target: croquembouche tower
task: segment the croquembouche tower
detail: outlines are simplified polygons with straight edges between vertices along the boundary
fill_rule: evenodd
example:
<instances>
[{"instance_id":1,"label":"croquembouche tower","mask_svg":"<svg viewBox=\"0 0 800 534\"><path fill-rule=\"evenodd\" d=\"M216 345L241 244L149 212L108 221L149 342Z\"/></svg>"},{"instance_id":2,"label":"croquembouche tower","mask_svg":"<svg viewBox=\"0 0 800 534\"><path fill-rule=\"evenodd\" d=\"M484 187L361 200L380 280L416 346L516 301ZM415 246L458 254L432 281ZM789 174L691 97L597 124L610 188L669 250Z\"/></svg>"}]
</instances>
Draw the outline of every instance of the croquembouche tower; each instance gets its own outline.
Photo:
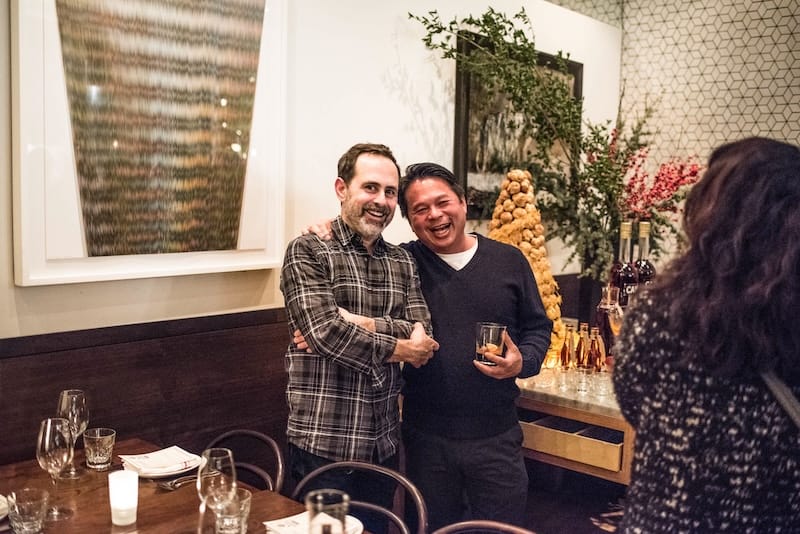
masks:
<instances>
[{"instance_id":1,"label":"croquembouche tower","mask_svg":"<svg viewBox=\"0 0 800 534\"><path fill-rule=\"evenodd\" d=\"M536 206L534 192L529 171L514 169L509 172L502 184L489 227L488 237L517 247L527 259L533 272L547 316L553 321L551 344L542 367L551 368L558 364L558 353L566 334L566 329L561 317L561 296L558 290L558 286L553 276L545 245L546 238L540 212Z\"/></svg>"}]
</instances>

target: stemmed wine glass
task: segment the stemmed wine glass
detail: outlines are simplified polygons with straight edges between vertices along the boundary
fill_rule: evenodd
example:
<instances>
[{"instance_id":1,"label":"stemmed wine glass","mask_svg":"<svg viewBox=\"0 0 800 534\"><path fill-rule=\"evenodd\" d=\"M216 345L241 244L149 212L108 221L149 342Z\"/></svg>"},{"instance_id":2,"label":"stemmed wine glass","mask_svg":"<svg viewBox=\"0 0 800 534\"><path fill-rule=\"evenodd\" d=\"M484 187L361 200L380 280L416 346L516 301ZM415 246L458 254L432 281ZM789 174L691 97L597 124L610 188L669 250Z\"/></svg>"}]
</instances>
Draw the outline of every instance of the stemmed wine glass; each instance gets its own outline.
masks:
<instances>
[{"instance_id":1,"label":"stemmed wine glass","mask_svg":"<svg viewBox=\"0 0 800 534\"><path fill-rule=\"evenodd\" d=\"M71 426L68 420L63 418L49 418L41 421L37 442L36 456L40 467L50 475L53 483L53 500L55 501L57 493L59 475L71 462L73 454ZM59 507L54 505L47 510L47 521L58 521L73 516L73 509Z\"/></svg>"},{"instance_id":2,"label":"stemmed wine glass","mask_svg":"<svg viewBox=\"0 0 800 534\"><path fill-rule=\"evenodd\" d=\"M197 491L201 501L200 511L203 515L207 506L217 515L235 496L237 483L232 451L227 448L211 448L203 451L197 475Z\"/></svg>"},{"instance_id":3,"label":"stemmed wine glass","mask_svg":"<svg viewBox=\"0 0 800 534\"><path fill-rule=\"evenodd\" d=\"M85 393L81 390L75 389L68 389L61 392L59 397L57 415L69 421L71 433L71 444L74 456L75 445L79 436L86 430L89 420L89 412ZM62 475L62 478L72 479L79 478L82 473L74 464L70 459L70 463Z\"/></svg>"}]
</instances>

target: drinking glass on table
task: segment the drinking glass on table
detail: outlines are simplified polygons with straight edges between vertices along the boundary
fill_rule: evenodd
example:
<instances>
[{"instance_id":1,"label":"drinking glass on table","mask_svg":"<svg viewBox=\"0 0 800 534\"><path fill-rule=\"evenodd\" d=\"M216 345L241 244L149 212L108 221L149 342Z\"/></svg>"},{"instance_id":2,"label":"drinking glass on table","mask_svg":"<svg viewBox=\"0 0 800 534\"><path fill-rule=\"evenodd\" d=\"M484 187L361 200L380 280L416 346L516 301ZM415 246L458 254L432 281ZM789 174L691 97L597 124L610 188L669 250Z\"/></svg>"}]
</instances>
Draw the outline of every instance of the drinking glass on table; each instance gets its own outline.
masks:
<instances>
[{"instance_id":1,"label":"drinking glass on table","mask_svg":"<svg viewBox=\"0 0 800 534\"><path fill-rule=\"evenodd\" d=\"M8 503L8 515L11 527L16 534L38 534L43 531L45 519L47 511L48 492L40 488L27 487L10 492L7 497Z\"/></svg>"},{"instance_id":2,"label":"drinking glass on table","mask_svg":"<svg viewBox=\"0 0 800 534\"><path fill-rule=\"evenodd\" d=\"M81 390L75 389L68 389L61 392L59 397L57 415L69 421L71 432L71 446L74 454L75 445L79 436L84 432L88 425L89 419L89 412L85 393ZM70 464L61 476L64 478L73 479L78 478L82 475L82 470L78 469L70 459Z\"/></svg>"},{"instance_id":3,"label":"drinking glass on table","mask_svg":"<svg viewBox=\"0 0 800 534\"><path fill-rule=\"evenodd\" d=\"M346 519L349 509L350 498L348 494L340 490L334 489L319 489L308 492L305 498L305 503L309 518L309 534L344 534L346 530Z\"/></svg>"},{"instance_id":4,"label":"drinking glass on table","mask_svg":"<svg viewBox=\"0 0 800 534\"><path fill-rule=\"evenodd\" d=\"M215 515L222 511L229 502L235 497L237 485L236 474L232 450L225 448L211 448L203 451L197 474L197 491L201 501L200 508L201 514L205 512L206 507L211 508Z\"/></svg>"},{"instance_id":5,"label":"drinking glass on table","mask_svg":"<svg viewBox=\"0 0 800 534\"><path fill-rule=\"evenodd\" d=\"M53 505L47 510L47 521L57 521L71 517L74 511L68 508L58 507L55 503L57 496L59 474L71 463L73 454L71 430L69 420L62 418L49 418L41 421L37 442L36 456L40 467L50 475L53 485Z\"/></svg>"},{"instance_id":6,"label":"drinking glass on table","mask_svg":"<svg viewBox=\"0 0 800 534\"><path fill-rule=\"evenodd\" d=\"M108 469L111 465L116 434L115 430L108 428L90 428L85 431L83 435L86 463L87 467L94 470L103 471Z\"/></svg>"},{"instance_id":7,"label":"drinking glass on table","mask_svg":"<svg viewBox=\"0 0 800 534\"><path fill-rule=\"evenodd\" d=\"M233 499L217 514L215 522L215 534L247 534L249 513L250 513L252 493L247 489L239 487L236 491Z\"/></svg>"}]
</instances>

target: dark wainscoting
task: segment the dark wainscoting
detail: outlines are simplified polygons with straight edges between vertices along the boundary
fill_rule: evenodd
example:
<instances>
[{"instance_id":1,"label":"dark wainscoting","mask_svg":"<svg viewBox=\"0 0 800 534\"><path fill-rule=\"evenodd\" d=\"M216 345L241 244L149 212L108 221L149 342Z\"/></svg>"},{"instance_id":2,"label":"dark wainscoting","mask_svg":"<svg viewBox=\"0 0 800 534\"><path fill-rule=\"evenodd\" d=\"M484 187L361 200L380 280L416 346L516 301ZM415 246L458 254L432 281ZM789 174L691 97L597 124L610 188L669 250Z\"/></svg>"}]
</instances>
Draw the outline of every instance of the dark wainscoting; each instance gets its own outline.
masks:
<instances>
[{"instance_id":1,"label":"dark wainscoting","mask_svg":"<svg viewBox=\"0 0 800 534\"><path fill-rule=\"evenodd\" d=\"M576 274L554 275L562 297L561 316L577 319L581 322L587 322L592 325L596 325L596 306L600 302L602 285L593 279L585 277L579 278Z\"/></svg>"},{"instance_id":2,"label":"dark wainscoting","mask_svg":"<svg viewBox=\"0 0 800 534\"><path fill-rule=\"evenodd\" d=\"M286 418L284 352L290 338L284 309L272 309L249 312L4 339L0 342L0 464L34 457L39 420L54 415L59 391L70 388L85 389L90 405L90 426L108 426L117 429L117 439L139 437L163 446L176 444L197 453L218 433L233 428L249 428L268 433L285 446Z\"/></svg>"}]
</instances>

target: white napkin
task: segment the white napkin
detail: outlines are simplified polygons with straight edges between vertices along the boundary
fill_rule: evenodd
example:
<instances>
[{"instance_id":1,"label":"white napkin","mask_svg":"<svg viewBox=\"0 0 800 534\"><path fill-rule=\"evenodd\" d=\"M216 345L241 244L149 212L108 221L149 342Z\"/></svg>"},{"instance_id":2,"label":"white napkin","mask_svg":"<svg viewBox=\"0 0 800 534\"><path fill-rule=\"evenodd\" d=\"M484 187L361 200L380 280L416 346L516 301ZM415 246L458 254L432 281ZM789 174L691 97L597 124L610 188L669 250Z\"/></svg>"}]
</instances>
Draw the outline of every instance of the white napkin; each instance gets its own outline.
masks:
<instances>
[{"instance_id":1,"label":"white napkin","mask_svg":"<svg viewBox=\"0 0 800 534\"><path fill-rule=\"evenodd\" d=\"M272 532L278 534L308 534L309 530L309 522L308 511L303 512L292 516L264 522L267 532ZM360 520L348 514L345 524L346 534L361 534L364 530L363 525Z\"/></svg>"},{"instance_id":2,"label":"white napkin","mask_svg":"<svg viewBox=\"0 0 800 534\"><path fill-rule=\"evenodd\" d=\"M199 456L188 452L178 446L172 446L167 448L144 454L130 455L120 455L125 469L133 470L138 472L140 476L155 476L172 474L197 467L201 461Z\"/></svg>"}]
</instances>

